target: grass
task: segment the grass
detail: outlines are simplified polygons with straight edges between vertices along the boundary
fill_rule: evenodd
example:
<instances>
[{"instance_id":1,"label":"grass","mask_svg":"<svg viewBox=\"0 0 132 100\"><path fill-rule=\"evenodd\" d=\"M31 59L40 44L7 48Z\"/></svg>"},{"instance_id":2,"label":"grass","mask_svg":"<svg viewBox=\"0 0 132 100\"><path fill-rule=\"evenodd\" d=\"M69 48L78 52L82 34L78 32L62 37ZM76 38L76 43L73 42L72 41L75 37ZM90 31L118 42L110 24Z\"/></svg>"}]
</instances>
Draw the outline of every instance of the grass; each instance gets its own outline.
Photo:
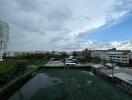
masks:
<instances>
[{"instance_id":1,"label":"grass","mask_svg":"<svg viewBox=\"0 0 132 100\"><path fill-rule=\"evenodd\" d=\"M47 63L47 60L36 59L34 60L30 60L26 58L20 58L16 59L14 58L10 58L12 59L7 59L3 61L0 61L0 76L5 76L12 72L16 69L16 65L20 63L25 63L28 65L26 66L33 65L37 65L35 66L43 65Z\"/></svg>"},{"instance_id":2,"label":"grass","mask_svg":"<svg viewBox=\"0 0 132 100\"><path fill-rule=\"evenodd\" d=\"M9 71L14 69L14 63L13 63L9 61L1 61L0 64L0 74L4 74L8 72L9 72Z\"/></svg>"},{"instance_id":3,"label":"grass","mask_svg":"<svg viewBox=\"0 0 132 100\"><path fill-rule=\"evenodd\" d=\"M0 83L0 90L2 88L9 83L14 79L20 76L19 74L21 73L19 72L15 74L13 74L16 70L16 65L20 63L26 63L24 62L28 63L28 61L26 60L21 59L23 60L15 60L17 59L13 60L15 59L11 59L9 60L5 60L0 62L0 79L4 80L6 82L4 83ZM31 68L26 68L24 72L25 73L29 71L30 71ZM15 77L13 78L9 79L11 78L9 77Z\"/></svg>"},{"instance_id":4,"label":"grass","mask_svg":"<svg viewBox=\"0 0 132 100\"><path fill-rule=\"evenodd\" d=\"M40 91L39 91L31 97L31 100L66 100L131 100L132 97L131 97L125 93L120 91L116 88L112 86L100 78L101 77L90 75L88 71L71 69L63 70L65 69L53 69L55 70L49 69L50 70L46 69L48 70L43 70L43 72L47 73L49 76L54 77L60 77L63 82L63 83L47 87L47 88L40 89Z\"/></svg>"},{"instance_id":5,"label":"grass","mask_svg":"<svg viewBox=\"0 0 132 100\"><path fill-rule=\"evenodd\" d=\"M14 90L18 88L19 88L19 86L23 85L23 83L27 81L27 79L31 77L33 73L38 69L36 68L28 68L24 73L23 75L16 78L11 81L7 84L6 84L2 87L0 89L0 98L3 100L7 99L8 97L8 95L9 97L12 91L12 94Z\"/></svg>"}]
</instances>

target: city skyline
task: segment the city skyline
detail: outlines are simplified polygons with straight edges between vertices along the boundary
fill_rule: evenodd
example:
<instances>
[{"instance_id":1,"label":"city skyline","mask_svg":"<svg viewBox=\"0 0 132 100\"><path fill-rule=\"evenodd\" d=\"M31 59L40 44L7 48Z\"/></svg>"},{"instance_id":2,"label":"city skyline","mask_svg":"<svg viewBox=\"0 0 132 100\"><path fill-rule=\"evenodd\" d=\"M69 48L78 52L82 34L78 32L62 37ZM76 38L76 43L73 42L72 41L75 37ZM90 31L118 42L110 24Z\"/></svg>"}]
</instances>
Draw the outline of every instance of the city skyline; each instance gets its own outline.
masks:
<instances>
[{"instance_id":1,"label":"city skyline","mask_svg":"<svg viewBox=\"0 0 132 100\"><path fill-rule=\"evenodd\" d=\"M91 49L108 49L116 47L118 49L124 50L125 49L132 50L132 38L131 40L132 35L131 30L132 22L131 18L132 18L132 0L107 0L109 1L103 0L100 1L96 0L67 0L68 1L60 0L56 0L56 3L52 0L34 0L30 1L24 0L19 1L17 0L0 0L0 14L1 12L0 20L3 21L8 22L10 26L9 46L9 50L18 51L49 51L47 50L54 51L67 51L82 50L86 48Z\"/></svg>"}]
</instances>

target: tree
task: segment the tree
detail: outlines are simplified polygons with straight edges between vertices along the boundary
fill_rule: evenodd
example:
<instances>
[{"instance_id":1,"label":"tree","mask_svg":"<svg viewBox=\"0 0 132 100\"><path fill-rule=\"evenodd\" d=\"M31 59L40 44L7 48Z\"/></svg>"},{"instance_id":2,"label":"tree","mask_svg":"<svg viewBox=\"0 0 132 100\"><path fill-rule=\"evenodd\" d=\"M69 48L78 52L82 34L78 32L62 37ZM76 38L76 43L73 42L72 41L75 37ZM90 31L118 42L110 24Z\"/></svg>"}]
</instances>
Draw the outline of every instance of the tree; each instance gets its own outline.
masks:
<instances>
[{"instance_id":1,"label":"tree","mask_svg":"<svg viewBox=\"0 0 132 100\"><path fill-rule=\"evenodd\" d=\"M91 57L92 59L91 55L91 51L87 49L86 49L83 51L84 61L89 62L91 62Z\"/></svg>"},{"instance_id":2,"label":"tree","mask_svg":"<svg viewBox=\"0 0 132 100\"><path fill-rule=\"evenodd\" d=\"M92 60L93 63L100 63L101 62L101 58L97 57L93 57Z\"/></svg>"},{"instance_id":3,"label":"tree","mask_svg":"<svg viewBox=\"0 0 132 100\"><path fill-rule=\"evenodd\" d=\"M76 52L73 52L72 54L75 58L77 56Z\"/></svg>"}]
</instances>

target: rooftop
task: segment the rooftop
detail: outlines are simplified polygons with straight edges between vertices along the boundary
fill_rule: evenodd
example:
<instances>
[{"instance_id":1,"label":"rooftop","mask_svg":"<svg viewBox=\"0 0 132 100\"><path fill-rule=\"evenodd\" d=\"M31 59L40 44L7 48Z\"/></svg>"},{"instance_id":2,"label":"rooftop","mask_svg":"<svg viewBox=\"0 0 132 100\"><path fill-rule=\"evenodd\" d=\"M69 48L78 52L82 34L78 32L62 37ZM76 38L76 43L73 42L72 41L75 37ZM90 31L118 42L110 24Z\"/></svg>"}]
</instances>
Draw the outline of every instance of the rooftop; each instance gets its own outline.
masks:
<instances>
[{"instance_id":1,"label":"rooftop","mask_svg":"<svg viewBox=\"0 0 132 100\"><path fill-rule=\"evenodd\" d=\"M114 77L118 78L123 81L128 82L126 83L132 84L132 76L130 74L124 73L117 73L113 75L115 76ZM111 76L110 74L109 76Z\"/></svg>"},{"instance_id":2,"label":"rooftop","mask_svg":"<svg viewBox=\"0 0 132 100\"><path fill-rule=\"evenodd\" d=\"M125 53L126 52L122 52L114 51L115 52L111 51L106 53L109 54L119 54L120 55Z\"/></svg>"},{"instance_id":3,"label":"rooftop","mask_svg":"<svg viewBox=\"0 0 132 100\"><path fill-rule=\"evenodd\" d=\"M97 65L93 65L90 67L96 68L100 68L104 66L105 65L99 64L95 64Z\"/></svg>"}]
</instances>

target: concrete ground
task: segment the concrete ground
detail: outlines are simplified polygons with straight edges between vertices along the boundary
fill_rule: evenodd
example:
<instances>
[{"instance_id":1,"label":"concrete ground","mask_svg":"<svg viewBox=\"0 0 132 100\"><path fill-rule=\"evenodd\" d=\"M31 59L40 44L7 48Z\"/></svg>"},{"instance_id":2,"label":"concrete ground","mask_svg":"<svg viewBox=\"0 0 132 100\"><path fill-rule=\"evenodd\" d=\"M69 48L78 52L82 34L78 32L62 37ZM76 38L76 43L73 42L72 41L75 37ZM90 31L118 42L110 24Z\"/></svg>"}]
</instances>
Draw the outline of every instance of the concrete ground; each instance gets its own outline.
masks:
<instances>
[{"instance_id":1,"label":"concrete ground","mask_svg":"<svg viewBox=\"0 0 132 100\"><path fill-rule=\"evenodd\" d=\"M77 66L81 66L85 67L86 66L90 66L94 64L95 63L88 62L83 64L81 63L75 65Z\"/></svg>"},{"instance_id":2,"label":"concrete ground","mask_svg":"<svg viewBox=\"0 0 132 100\"><path fill-rule=\"evenodd\" d=\"M64 63L63 62L58 60L59 61L50 61L44 66L50 66L48 67L52 66L50 67L56 66L54 67L59 66L64 66Z\"/></svg>"},{"instance_id":3,"label":"concrete ground","mask_svg":"<svg viewBox=\"0 0 132 100\"><path fill-rule=\"evenodd\" d=\"M114 69L113 72L114 74L119 73L126 73L132 75L132 69L130 68L125 68L119 67L119 69ZM112 74L112 69L109 69L106 67L103 68L102 69L101 67L100 72L106 75L108 75Z\"/></svg>"},{"instance_id":4,"label":"concrete ground","mask_svg":"<svg viewBox=\"0 0 132 100\"><path fill-rule=\"evenodd\" d=\"M55 61L49 61L45 66L53 67L56 66L54 67L59 66L57 67L61 66L59 67L64 66L65 66L63 62L59 60ZM90 66L94 63L90 63L80 64L81 63L77 64L74 66L78 66L81 67L79 66L85 67Z\"/></svg>"}]
</instances>

